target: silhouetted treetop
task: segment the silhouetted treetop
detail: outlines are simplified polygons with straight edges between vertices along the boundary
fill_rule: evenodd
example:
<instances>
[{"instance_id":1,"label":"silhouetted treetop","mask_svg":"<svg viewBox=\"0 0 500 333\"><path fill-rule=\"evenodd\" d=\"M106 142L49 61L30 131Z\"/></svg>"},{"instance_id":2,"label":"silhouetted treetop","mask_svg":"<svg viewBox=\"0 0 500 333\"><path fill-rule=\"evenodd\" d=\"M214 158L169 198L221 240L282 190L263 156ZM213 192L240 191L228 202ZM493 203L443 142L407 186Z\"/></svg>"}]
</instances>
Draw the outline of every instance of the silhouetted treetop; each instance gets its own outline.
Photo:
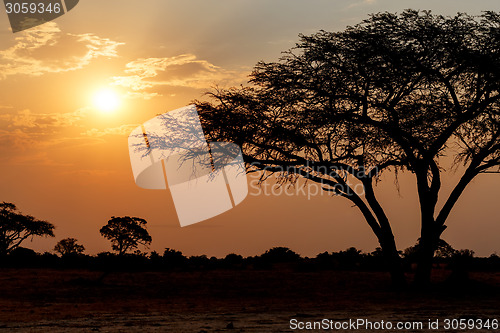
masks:
<instances>
[{"instance_id":1,"label":"silhouetted treetop","mask_svg":"<svg viewBox=\"0 0 500 333\"><path fill-rule=\"evenodd\" d=\"M261 258L270 262L276 262L274 263L285 262L291 262L296 261L300 259L300 255L295 252L287 247L273 247L260 256Z\"/></svg>"},{"instance_id":2,"label":"silhouetted treetop","mask_svg":"<svg viewBox=\"0 0 500 333\"><path fill-rule=\"evenodd\" d=\"M147 221L141 218L125 216L126 217L115 217L113 216L104 227L103 226L100 230L101 235L111 241L113 250L117 251L119 255L124 255L127 251L136 249L140 245L148 246L151 243L152 239L146 228Z\"/></svg>"},{"instance_id":3,"label":"silhouetted treetop","mask_svg":"<svg viewBox=\"0 0 500 333\"><path fill-rule=\"evenodd\" d=\"M213 139L229 139L245 146L249 157L271 164L275 162L293 164L303 163L305 159L320 163L341 161L349 164L337 163L337 167L350 171L350 164L359 164L361 158L363 167L377 167L379 171L389 164L415 169L419 160L436 158L448 144L450 138L463 139L469 144L462 152L475 152L484 147L498 130L497 110L500 68L498 52L500 16L490 12L478 18L463 14L451 18L409 10L399 16L387 13L377 14L360 24L340 32L322 32L309 36L302 36L295 49L286 52L279 62L258 63L249 80L256 86L211 93L220 103L216 109L205 103L198 103L204 111L203 117ZM472 127L476 136L466 137Z\"/></svg>"},{"instance_id":4,"label":"silhouetted treetop","mask_svg":"<svg viewBox=\"0 0 500 333\"><path fill-rule=\"evenodd\" d=\"M18 247L25 240L31 237L38 236L47 236L54 237L54 225L49 222L37 219L30 215L24 215L19 212L15 204L6 202L2 202L0 205L0 255L4 255L9 253Z\"/></svg>"},{"instance_id":5,"label":"silhouetted treetop","mask_svg":"<svg viewBox=\"0 0 500 333\"><path fill-rule=\"evenodd\" d=\"M60 241L55 245L54 250L55 251L59 253L63 256L73 255L77 255L81 254L85 251L85 247L82 245L77 243L77 239L73 238L65 238Z\"/></svg>"}]
</instances>

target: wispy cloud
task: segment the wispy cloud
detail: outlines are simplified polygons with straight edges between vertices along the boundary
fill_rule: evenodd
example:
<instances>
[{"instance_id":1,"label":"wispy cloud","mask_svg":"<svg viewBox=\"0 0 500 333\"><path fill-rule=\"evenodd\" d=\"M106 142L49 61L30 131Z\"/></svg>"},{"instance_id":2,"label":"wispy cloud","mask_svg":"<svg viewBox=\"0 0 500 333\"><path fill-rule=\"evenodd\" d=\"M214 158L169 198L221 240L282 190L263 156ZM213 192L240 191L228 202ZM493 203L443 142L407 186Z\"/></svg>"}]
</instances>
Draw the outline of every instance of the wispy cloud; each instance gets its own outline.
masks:
<instances>
[{"instance_id":1,"label":"wispy cloud","mask_svg":"<svg viewBox=\"0 0 500 333\"><path fill-rule=\"evenodd\" d=\"M16 164L27 164L28 162L39 161L42 165L47 165L48 161L40 152L45 152L53 148L78 147L97 144L104 141L98 137L80 136L82 135L70 136L65 135L67 129L72 128L83 128L86 118L90 115L89 109L83 108L73 112L65 113L35 113L30 110L14 111L0 115L0 160L6 160L7 159ZM27 156L23 160L22 156Z\"/></svg>"},{"instance_id":2,"label":"wispy cloud","mask_svg":"<svg viewBox=\"0 0 500 333\"><path fill-rule=\"evenodd\" d=\"M88 109L83 108L76 111L68 113L35 113L28 109L11 113L0 115L0 126L8 128L25 129L44 129L42 130L73 126L74 126L85 117L88 115Z\"/></svg>"},{"instance_id":3,"label":"wispy cloud","mask_svg":"<svg viewBox=\"0 0 500 333\"><path fill-rule=\"evenodd\" d=\"M53 147L63 148L64 147L78 147L97 144L105 141L103 136L114 135L125 136L130 134L130 132L140 124L128 124L101 129L93 128L84 130L91 114L91 110L87 108L84 108L68 113L35 113L29 110L24 110L0 115L0 151L24 151L28 149L39 148L47 149ZM80 130L80 133L72 136L67 136L67 130L71 128L73 132Z\"/></svg>"},{"instance_id":4,"label":"wispy cloud","mask_svg":"<svg viewBox=\"0 0 500 333\"><path fill-rule=\"evenodd\" d=\"M0 151L11 150L24 151L37 144L38 142L37 138L30 134L26 133L19 129L17 129L10 131L4 130L0 130Z\"/></svg>"},{"instance_id":5,"label":"wispy cloud","mask_svg":"<svg viewBox=\"0 0 500 333\"><path fill-rule=\"evenodd\" d=\"M112 58L118 56L117 51L117 47L123 44L106 38L102 38L92 34L68 34L61 31L56 23L51 22L38 27L21 32L15 39L15 44L4 50L0 50L0 79L4 79L9 76L21 74L34 76L38 76L48 73L66 72L80 69L90 64L92 60L102 57Z\"/></svg>"},{"instance_id":6,"label":"wispy cloud","mask_svg":"<svg viewBox=\"0 0 500 333\"><path fill-rule=\"evenodd\" d=\"M349 9L365 5L371 5L376 3L378 1L376 0L361 0L363 1L358 1L354 2L347 7L347 9Z\"/></svg>"},{"instance_id":7,"label":"wispy cloud","mask_svg":"<svg viewBox=\"0 0 500 333\"><path fill-rule=\"evenodd\" d=\"M122 125L118 127L99 129L94 128L83 133L80 135L96 137L100 137L108 135L117 135L122 136L127 135L127 136L131 133L133 129L134 129L141 124L130 124L126 125Z\"/></svg>"},{"instance_id":8,"label":"wispy cloud","mask_svg":"<svg viewBox=\"0 0 500 333\"><path fill-rule=\"evenodd\" d=\"M26 154L14 156L9 160L10 164L19 165L33 165L44 166L61 167L65 167L72 166L72 164L68 163L59 162L49 157L49 153L41 151L31 154Z\"/></svg>"},{"instance_id":9,"label":"wispy cloud","mask_svg":"<svg viewBox=\"0 0 500 333\"><path fill-rule=\"evenodd\" d=\"M160 58L141 58L128 63L124 72L129 75L113 77L114 84L131 89L129 96L135 97L149 98L162 95L157 88L166 87L186 87L200 89L206 89L213 85L232 85L242 83L246 81L247 71L230 71L217 66L205 60L201 60L192 54L177 55L179 56Z\"/></svg>"},{"instance_id":10,"label":"wispy cloud","mask_svg":"<svg viewBox=\"0 0 500 333\"><path fill-rule=\"evenodd\" d=\"M75 176L79 178L84 177L90 179L92 179L96 177L104 177L115 176L119 173L124 173L124 171L120 170L121 171L115 170L93 169L78 169L74 170L66 170L61 172L62 175L66 175Z\"/></svg>"},{"instance_id":11,"label":"wispy cloud","mask_svg":"<svg viewBox=\"0 0 500 333\"><path fill-rule=\"evenodd\" d=\"M71 149L71 150L82 149L86 147L102 144L106 142L103 138L87 136L62 136L53 132L33 131L30 129L23 129L18 128L8 130L0 129L0 161L15 165L36 165L69 166L68 162L61 162L65 156L54 152Z\"/></svg>"}]
</instances>

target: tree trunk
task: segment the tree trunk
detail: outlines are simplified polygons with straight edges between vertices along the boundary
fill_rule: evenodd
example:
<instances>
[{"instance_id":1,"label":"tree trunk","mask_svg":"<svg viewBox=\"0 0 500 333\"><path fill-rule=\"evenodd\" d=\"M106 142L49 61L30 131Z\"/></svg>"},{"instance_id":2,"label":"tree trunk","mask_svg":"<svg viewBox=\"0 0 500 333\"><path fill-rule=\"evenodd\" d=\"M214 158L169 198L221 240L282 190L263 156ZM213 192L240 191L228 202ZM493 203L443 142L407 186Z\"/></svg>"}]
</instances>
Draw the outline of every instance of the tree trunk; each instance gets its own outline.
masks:
<instances>
[{"instance_id":1,"label":"tree trunk","mask_svg":"<svg viewBox=\"0 0 500 333\"><path fill-rule=\"evenodd\" d=\"M402 289L406 287L406 278L403 267L401 258L399 255L390 223L383 209L376 198L373 188L372 178L363 179L363 183L365 191L365 196L378 221L376 221L374 216L361 200L357 200L351 199L361 210L366 220L376 235L383 252L383 254L389 268L393 288L398 289Z\"/></svg>"},{"instance_id":2,"label":"tree trunk","mask_svg":"<svg viewBox=\"0 0 500 333\"><path fill-rule=\"evenodd\" d=\"M429 286L431 282L432 264L433 266L434 248L429 244L422 244L425 243L421 241L417 255L417 266L414 279L414 284L418 287L424 288Z\"/></svg>"},{"instance_id":3,"label":"tree trunk","mask_svg":"<svg viewBox=\"0 0 500 333\"><path fill-rule=\"evenodd\" d=\"M445 228L444 226L437 229L437 224L433 221L427 223L423 223L423 226L417 254L417 267L414 280L414 284L418 287L424 288L430 286L434 254L436 249L442 232Z\"/></svg>"},{"instance_id":4,"label":"tree trunk","mask_svg":"<svg viewBox=\"0 0 500 333\"><path fill-rule=\"evenodd\" d=\"M407 286L406 278L401 258L398 253L394 238L392 234L379 241L386 261L388 265L392 284L393 288L400 290Z\"/></svg>"},{"instance_id":5,"label":"tree trunk","mask_svg":"<svg viewBox=\"0 0 500 333\"><path fill-rule=\"evenodd\" d=\"M421 165L416 174L417 178L417 185L420 204L421 220L421 232L420 241L418 245L417 260L417 267L414 279L414 283L417 287L424 288L428 287L431 282L431 277L434 254L438 244L441 235L445 228L442 224L441 226L435 221L435 212L440 185L439 171L433 170L438 167L432 162ZM432 181L430 185L428 184L429 168L432 170ZM432 165L436 166L433 169Z\"/></svg>"}]
</instances>

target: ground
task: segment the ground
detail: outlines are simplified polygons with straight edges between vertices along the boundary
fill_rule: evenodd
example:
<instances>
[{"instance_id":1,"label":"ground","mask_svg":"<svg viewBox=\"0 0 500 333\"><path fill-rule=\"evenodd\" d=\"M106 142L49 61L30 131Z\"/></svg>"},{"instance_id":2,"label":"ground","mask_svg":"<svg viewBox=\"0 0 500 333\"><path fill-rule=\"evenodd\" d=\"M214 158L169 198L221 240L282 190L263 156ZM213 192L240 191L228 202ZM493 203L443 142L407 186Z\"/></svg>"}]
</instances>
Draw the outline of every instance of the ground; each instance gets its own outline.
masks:
<instances>
[{"instance_id":1,"label":"ground","mask_svg":"<svg viewBox=\"0 0 500 333\"><path fill-rule=\"evenodd\" d=\"M28 332L271 332L293 332L289 321L294 318L301 322L318 321L326 318L336 321L364 318L374 321L419 321L427 323L429 319L500 319L500 273L471 273L472 282L459 286L442 283L449 272L441 269L434 271L434 287L428 291L409 290L401 292L391 290L387 274L379 272L352 272L332 271L298 272L291 269L280 268L272 270L224 270L193 272L111 272L98 282L102 272L85 270L23 269L0 269L0 330L5 331ZM406 332L424 332L427 330L406 330Z\"/></svg>"}]
</instances>

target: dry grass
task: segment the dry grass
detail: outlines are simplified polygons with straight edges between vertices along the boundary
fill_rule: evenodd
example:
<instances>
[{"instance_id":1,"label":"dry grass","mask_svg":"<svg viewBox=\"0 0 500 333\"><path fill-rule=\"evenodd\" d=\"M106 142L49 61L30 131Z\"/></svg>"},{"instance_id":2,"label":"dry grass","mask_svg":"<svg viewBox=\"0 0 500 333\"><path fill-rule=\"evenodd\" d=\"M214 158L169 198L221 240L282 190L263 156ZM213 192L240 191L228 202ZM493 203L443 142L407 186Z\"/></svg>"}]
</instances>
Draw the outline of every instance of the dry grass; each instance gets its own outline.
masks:
<instances>
[{"instance_id":1,"label":"dry grass","mask_svg":"<svg viewBox=\"0 0 500 333\"><path fill-rule=\"evenodd\" d=\"M434 275L436 286L430 291L424 293L412 290L401 292L391 291L387 274L374 272L349 272L327 271L306 273L282 269L267 271L244 270L240 271L172 272L113 272L106 276L101 283L95 283L103 273L80 270L15 269L2 269L0 273L0 321L4 328L22 331L55 331L155 331L190 332L235 331L225 328L232 321L236 330L241 329L246 332L277 332L288 331L288 320L293 317L318 319L327 318L376 318L388 320L440 318L449 317L498 318L500 305L500 273L477 273L472 275L474 282L466 285L449 287L442 283L448 273L441 270L436 271Z\"/></svg>"}]
</instances>

